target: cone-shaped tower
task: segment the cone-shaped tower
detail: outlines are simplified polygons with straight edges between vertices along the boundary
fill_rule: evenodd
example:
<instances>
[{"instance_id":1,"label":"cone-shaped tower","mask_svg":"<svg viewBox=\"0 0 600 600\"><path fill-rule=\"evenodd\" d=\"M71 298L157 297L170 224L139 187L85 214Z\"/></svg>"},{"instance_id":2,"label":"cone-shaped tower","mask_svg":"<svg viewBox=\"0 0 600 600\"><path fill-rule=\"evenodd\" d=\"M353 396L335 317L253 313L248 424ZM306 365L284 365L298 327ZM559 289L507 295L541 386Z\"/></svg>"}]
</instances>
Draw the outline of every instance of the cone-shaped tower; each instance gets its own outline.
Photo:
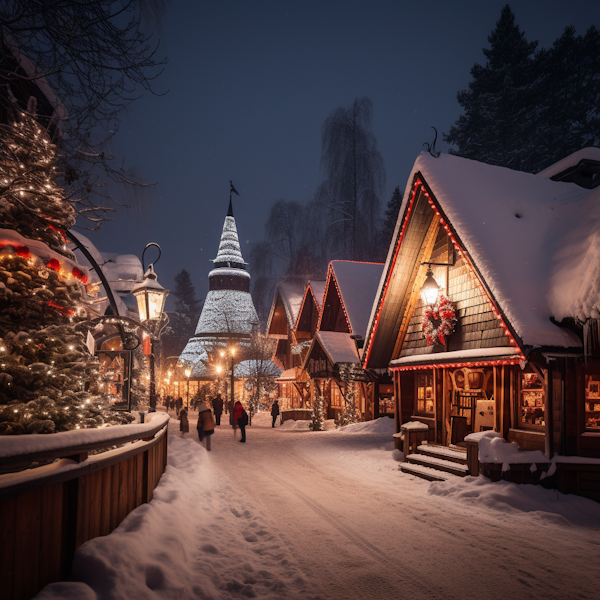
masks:
<instances>
[{"instance_id":1,"label":"cone-shaped tower","mask_svg":"<svg viewBox=\"0 0 600 600\"><path fill-rule=\"evenodd\" d=\"M209 274L209 291L206 297L194 336L188 342L180 357L179 363L193 364L192 377L213 376L206 368L209 353L230 344L248 345L251 334L258 328L259 320L250 293L250 276L242 256L236 225L230 200L228 213L225 220L217 255L213 262L215 267Z\"/></svg>"}]
</instances>

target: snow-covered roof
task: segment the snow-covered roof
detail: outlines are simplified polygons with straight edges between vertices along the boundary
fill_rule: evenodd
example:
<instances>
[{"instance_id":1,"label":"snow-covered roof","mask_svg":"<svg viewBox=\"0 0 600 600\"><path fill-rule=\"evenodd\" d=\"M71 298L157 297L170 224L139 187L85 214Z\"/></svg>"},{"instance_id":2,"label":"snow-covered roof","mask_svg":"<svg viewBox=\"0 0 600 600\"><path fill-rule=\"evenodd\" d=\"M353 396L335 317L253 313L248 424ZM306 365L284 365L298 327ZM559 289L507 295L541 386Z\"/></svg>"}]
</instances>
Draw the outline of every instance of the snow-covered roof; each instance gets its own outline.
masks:
<instances>
[{"instance_id":1,"label":"snow-covered roof","mask_svg":"<svg viewBox=\"0 0 600 600\"><path fill-rule=\"evenodd\" d=\"M578 165L580 161L586 159L600 162L600 148L592 147L588 147L575 152L557 162L536 174L539 176L550 178L570 168Z\"/></svg>"},{"instance_id":2,"label":"snow-covered roof","mask_svg":"<svg viewBox=\"0 0 600 600\"><path fill-rule=\"evenodd\" d=\"M235 377L246 378L250 377L255 374L259 373L263 376L268 377L279 377L283 371L272 361L258 360L251 359L251 360L242 361L234 367L234 373Z\"/></svg>"},{"instance_id":3,"label":"snow-covered roof","mask_svg":"<svg viewBox=\"0 0 600 600\"><path fill-rule=\"evenodd\" d=\"M359 358L355 341L351 338L351 334L347 333L326 331L317 331L313 344L318 341L328 357L332 365L339 363L359 363ZM309 352L307 356L310 356L310 350Z\"/></svg>"},{"instance_id":4,"label":"snow-covered roof","mask_svg":"<svg viewBox=\"0 0 600 600\"><path fill-rule=\"evenodd\" d=\"M209 278L214 275L224 275L244 277L250 280L250 273L245 270L223 267L212 269L209 273Z\"/></svg>"},{"instance_id":5,"label":"snow-covered roof","mask_svg":"<svg viewBox=\"0 0 600 600\"><path fill-rule=\"evenodd\" d=\"M110 277L107 274L105 267L105 257L87 237L79 232L71 231L79 241L83 245L100 267L106 278L110 287L118 309L121 316L135 316L137 319L137 302L134 301L130 304L135 307L134 312L130 311L118 292L129 292L135 281L127 282L131 286L129 290L124 289L118 282L118 276L119 272L118 268L111 272L109 267ZM99 298L105 297L103 301L94 304L91 308L98 314L103 315L108 307L109 303L106 293L98 275L90 262L81 251L77 248L73 242L68 243L69 249L74 253L79 263L87 267L91 276L91 280L99 285ZM139 265L139 271L140 279L143 274L141 264L137 258L135 257ZM120 256L117 254L109 254L115 261ZM123 255L131 258L134 255ZM131 269L130 264L128 264L127 269ZM117 277L116 281L113 277Z\"/></svg>"},{"instance_id":6,"label":"snow-covered roof","mask_svg":"<svg viewBox=\"0 0 600 600\"><path fill-rule=\"evenodd\" d=\"M336 279L346 313L350 322L352 333L365 337L369 318L383 270L384 265L379 263L373 263L333 260L330 264Z\"/></svg>"},{"instance_id":7,"label":"snow-covered roof","mask_svg":"<svg viewBox=\"0 0 600 600\"><path fill-rule=\"evenodd\" d=\"M224 263L229 265L234 264L240 265L243 268L245 268L245 263L242 256L235 220L233 216L226 216L220 241L218 252L216 258L212 260L215 264Z\"/></svg>"},{"instance_id":8,"label":"snow-covered roof","mask_svg":"<svg viewBox=\"0 0 600 600\"><path fill-rule=\"evenodd\" d=\"M316 281L310 280L309 284L311 288L319 310L322 309L324 292L325 292L326 281Z\"/></svg>"},{"instance_id":9,"label":"snow-covered roof","mask_svg":"<svg viewBox=\"0 0 600 600\"><path fill-rule=\"evenodd\" d=\"M409 177L396 229L396 235L406 208L415 174L421 173L468 253L479 270L503 312L526 345L572 347L582 345L572 332L551 323L551 315L559 321L566 317L588 318L600 316L600 190L586 190L572 183L556 182L543 177L445 154L436 159L427 153L420 153ZM391 248L386 264L386 273L393 256ZM371 328L376 310L374 306L369 327ZM384 281L379 285L378 298Z\"/></svg>"},{"instance_id":10,"label":"snow-covered roof","mask_svg":"<svg viewBox=\"0 0 600 600\"><path fill-rule=\"evenodd\" d=\"M298 281L284 281L277 284L271 309L267 324L267 331L269 331L270 325L275 311L275 307L277 303L277 299L280 298L284 308L289 329L293 329L297 321L305 290L306 284Z\"/></svg>"},{"instance_id":11,"label":"snow-covered roof","mask_svg":"<svg viewBox=\"0 0 600 600\"><path fill-rule=\"evenodd\" d=\"M294 368L290 368L280 373L279 377L277 379L278 382L285 381L295 381L296 379L296 369Z\"/></svg>"},{"instance_id":12,"label":"snow-covered roof","mask_svg":"<svg viewBox=\"0 0 600 600\"><path fill-rule=\"evenodd\" d=\"M251 334L254 327L258 326L259 320L250 293L237 290L211 290L207 294L198 323L196 330L196 335L215 334Z\"/></svg>"},{"instance_id":13,"label":"snow-covered roof","mask_svg":"<svg viewBox=\"0 0 600 600\"><path fill-rule=\"evenodd\" d=\"M136 255L130 254L108 254L102 253L104 260L104 264L100 263L105 276L113 288L119 291L130 291L136 281L140 281L143 277L143 271L141 261Z\"/></svg>"},{"instance_id":14,"label":"snow-covered roof","mask_svg":"<svg viewBox=\"0 0 600 600\"><path fill-rule=\"evenodd\" d=\"M208 361L208 355L205 346L201 340L197 338L191 338L180 355L178 361L181 364L194 364L192 365L202 364L201 361Z\"/></svg>"}]
</instances>

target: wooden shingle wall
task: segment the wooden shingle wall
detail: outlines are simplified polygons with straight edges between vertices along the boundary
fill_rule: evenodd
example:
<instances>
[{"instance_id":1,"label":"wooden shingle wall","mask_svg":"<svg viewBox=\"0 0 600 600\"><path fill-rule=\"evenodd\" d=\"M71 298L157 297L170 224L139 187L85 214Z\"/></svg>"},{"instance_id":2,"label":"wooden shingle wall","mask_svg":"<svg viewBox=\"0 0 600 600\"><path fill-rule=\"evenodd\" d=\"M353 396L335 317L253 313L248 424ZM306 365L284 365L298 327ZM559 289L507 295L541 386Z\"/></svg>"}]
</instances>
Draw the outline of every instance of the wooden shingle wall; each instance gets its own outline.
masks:
<instances>
[{"instance_id":1,"label":"wooden shingle wall","mask_svg":"<svg viewBox=\"0 0 600 600\"><path fill-rule=\"evenodd\" d=\"M511 346L504 329L499 326L488 300L477 285L476 276L458 255L455 264L447 269L442 267L435 267L442 284L447 270L449 283L447 295L450 300L456 303L458 319L454 333L446 339L447 346L439 345L428 346L422 331L422 325L425 309L420 298L416 302L399 355L393 358L411 355L484 348ZM448 264L452 248L445 230L440 228L429 261Z\"/></svg>"}]
</instances>

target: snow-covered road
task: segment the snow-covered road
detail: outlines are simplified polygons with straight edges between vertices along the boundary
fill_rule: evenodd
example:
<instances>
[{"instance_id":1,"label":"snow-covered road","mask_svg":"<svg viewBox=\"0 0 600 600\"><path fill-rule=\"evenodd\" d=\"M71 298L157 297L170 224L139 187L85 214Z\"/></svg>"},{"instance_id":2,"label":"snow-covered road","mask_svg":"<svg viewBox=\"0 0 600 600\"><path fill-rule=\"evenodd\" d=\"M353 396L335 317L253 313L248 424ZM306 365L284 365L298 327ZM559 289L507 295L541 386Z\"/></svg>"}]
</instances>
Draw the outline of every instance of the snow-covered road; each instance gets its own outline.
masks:
<instances>
[{"instance_id":1,"label":"snow-covered road","mask_svg":"<svg viewBox=\"0 0 600 600\"><path fill-rule=\"evenodd\" d=\"M213 452L207 453L197 442L194 431L181 440L177 421L172 421L168 467L151 503L135 510L112 535L90 541L77 552L73 582L54 584L39 594L38 598L141 599L315 598L328 599L574 598L597 598L600 585L600 505L576 496L565 496L537 487L502 483L493 484L481 477L432 484L398 472L399 453L392 451L390 420L359 424L342 431L310 432L294 429L294 424L272 430L269 415L259 415L248 430L248 442L240 445L228 426L220 426L213 437Z\"/></svg>"}]
</instances>

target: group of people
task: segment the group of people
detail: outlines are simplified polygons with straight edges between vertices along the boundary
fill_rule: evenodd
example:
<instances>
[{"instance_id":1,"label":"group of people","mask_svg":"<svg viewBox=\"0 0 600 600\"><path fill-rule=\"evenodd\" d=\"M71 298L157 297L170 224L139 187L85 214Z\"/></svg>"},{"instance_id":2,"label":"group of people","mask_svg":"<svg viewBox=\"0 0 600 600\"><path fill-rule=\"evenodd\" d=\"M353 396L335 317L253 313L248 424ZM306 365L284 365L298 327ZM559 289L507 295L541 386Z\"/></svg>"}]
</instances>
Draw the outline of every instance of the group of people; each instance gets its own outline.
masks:
<instances>
[{"instance_id":1,"label":"group of people","mask_svg":"<svg viewBox=\"0 0 600 600\"><path fill-rule=\"evenodd\" d=\"M211 436L214 432L215 426L219 427L224 406L224 402L220 393L211 401L212 407L212 411L205 402L201 402L197 405L198 415L197 429L199 440L205 447L207 451L211 451ZM245 428L249 420L248 415L240 401L236 401L234 405L231 401L228 407L230 415L230 424L233 426L234 434L239 426L241 434L240 442L246 443L246 433ZM189 432L189 423L188 414L186 409L181 409L178 413L182 435Z\"/></svg>"},{"instance_id":2,"label":"group of people","mask_svg":"<svg viewBox=\"0 0 600 600\"><path fill-rule=\"evenodd\" d=\"M184 398L180 397L176 399L171 396L165 396L163 399L163 404L167 410L175 410L178 417L183 406L183 399Z\"/></svg>"},{"instance_id":3,"label":"group of people","mask_svg":"<svg viewBox=\"0 0 600 600\"><path fill-rule=\"evenodd\" d=\"M221 419L225 403L219 393L211 402L213 411L205 402L201 402L197 405L198 413L197 431L200 442L204 445L207 451L211 451L211 437L214 432L216 426L220 426ZM240 401L236 401L234 405L230 400L228 407L230 417L230 421L235 435L237 428L239 428L241 435L240 442L246 443L246 427L249 421L248 415ZM182 435L189 432L189 424L188 413L185 408L181 408L178 413ZM280 414L280 407L276 399L271 407L272 427L275 427L277 418Z\"/></svg>"}]
</instances>

